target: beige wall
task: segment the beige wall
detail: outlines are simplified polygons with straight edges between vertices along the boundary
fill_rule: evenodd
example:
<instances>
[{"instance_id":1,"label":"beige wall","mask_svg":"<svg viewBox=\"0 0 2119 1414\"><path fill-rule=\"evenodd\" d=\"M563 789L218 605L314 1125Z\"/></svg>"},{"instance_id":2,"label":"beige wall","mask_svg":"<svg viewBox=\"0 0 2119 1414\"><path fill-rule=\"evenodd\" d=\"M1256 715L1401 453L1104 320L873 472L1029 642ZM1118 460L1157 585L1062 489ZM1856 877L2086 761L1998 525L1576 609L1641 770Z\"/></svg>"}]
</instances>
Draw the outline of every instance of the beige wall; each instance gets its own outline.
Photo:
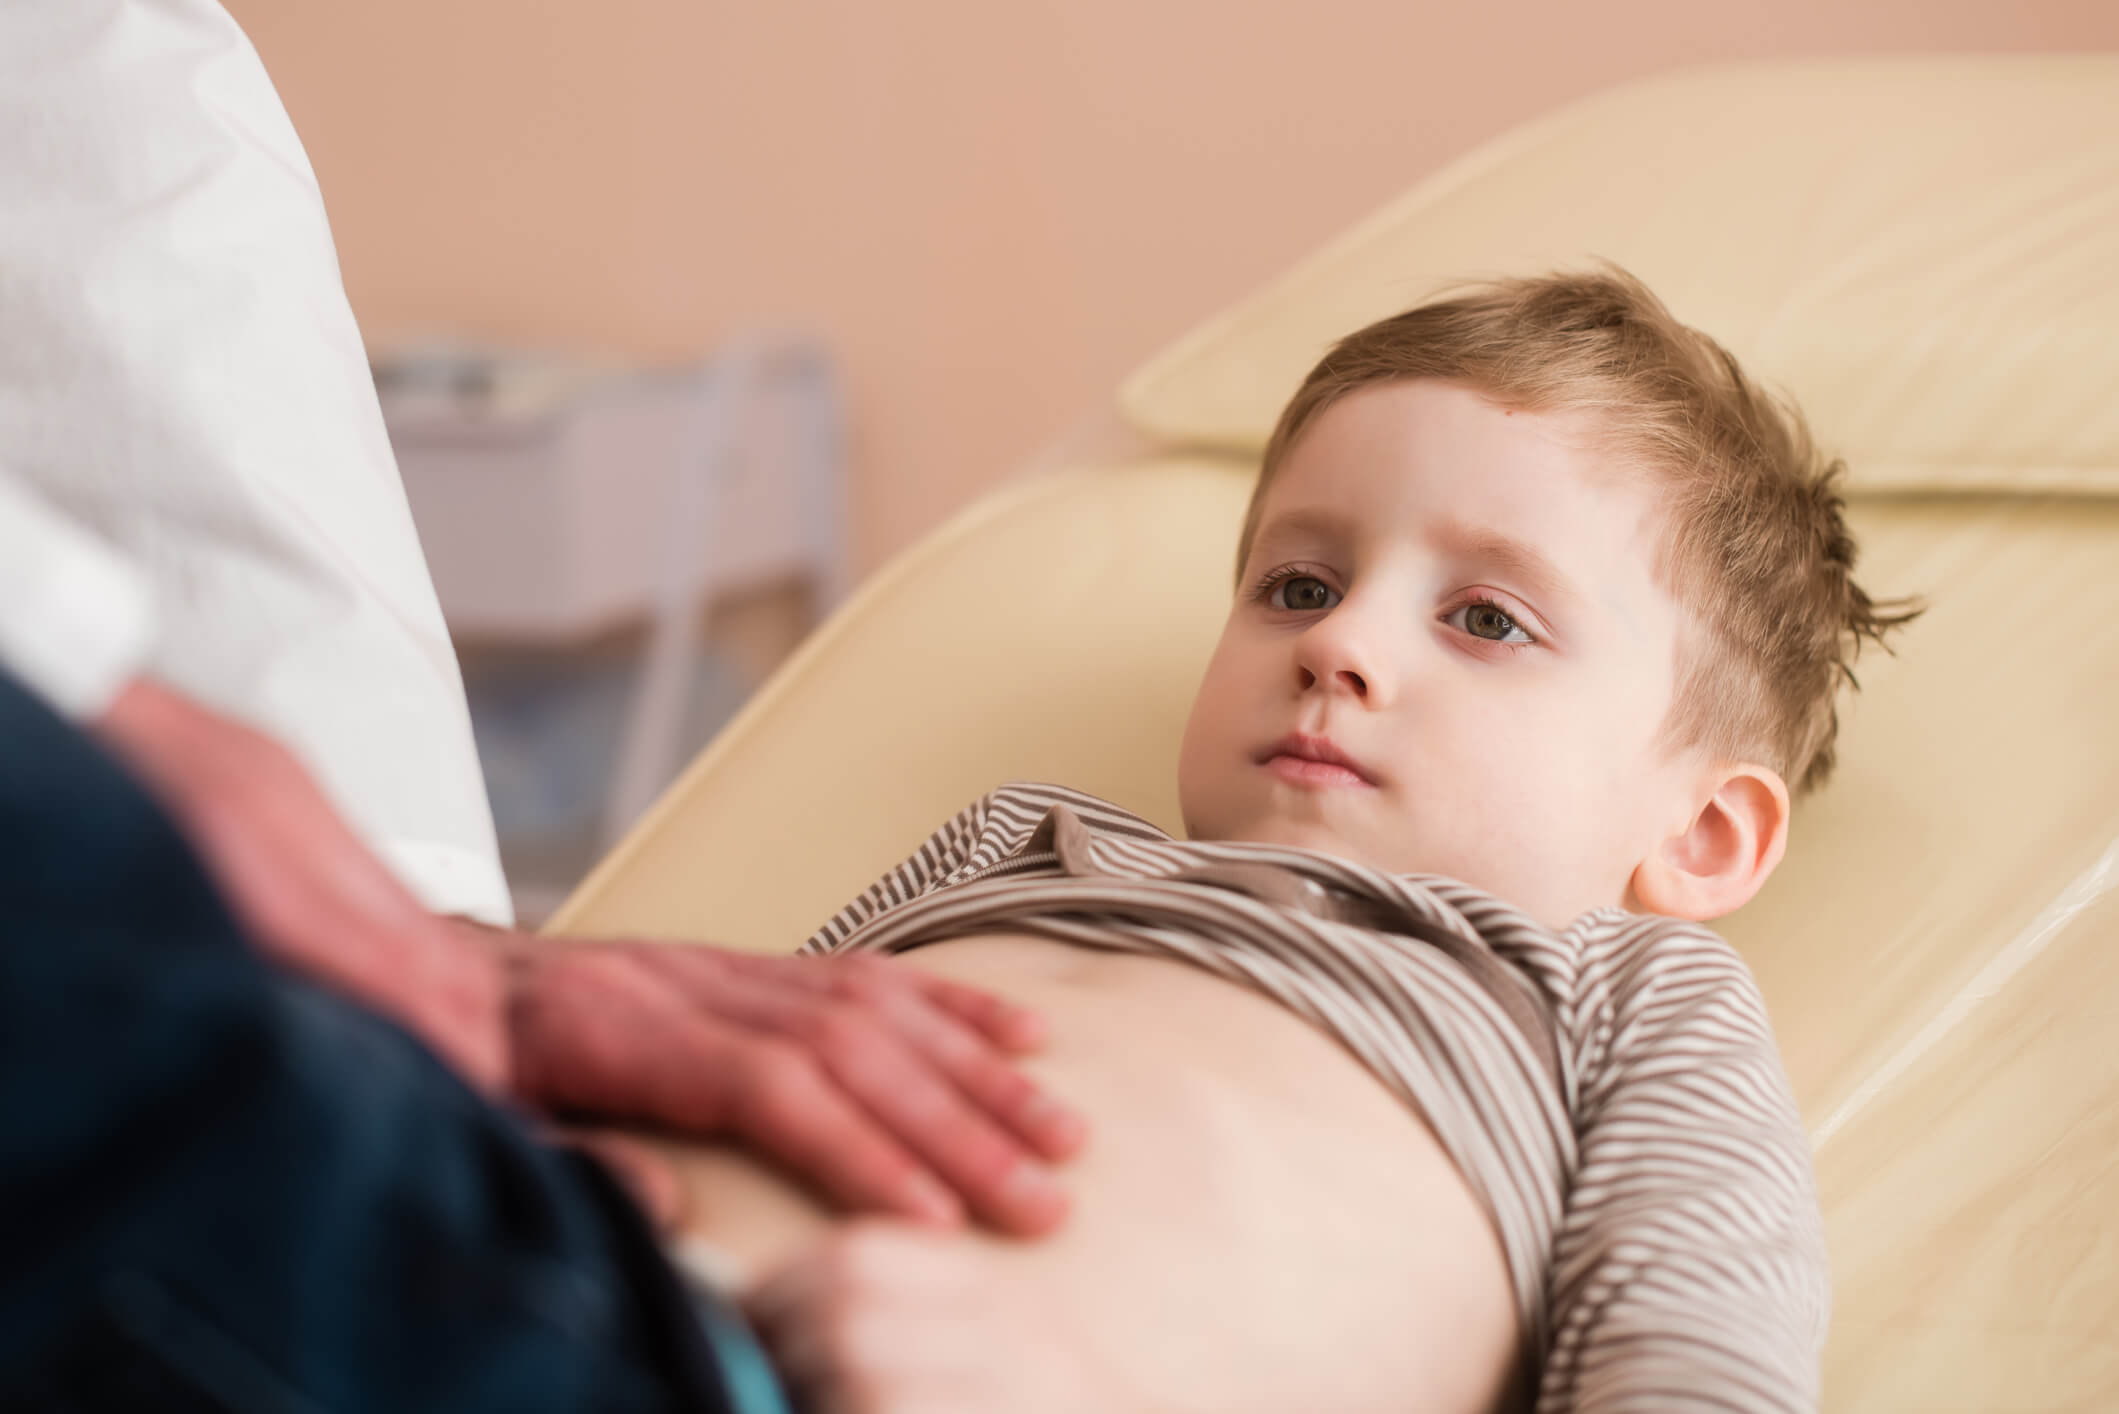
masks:
<instances>
[{"instance_id":1,"label":"beige wall","mask_svg":"<svg viewBox=\"0 0 2119 1414\"><path fill-rule=\"evenodd\" d=\"M864 567L902 546L1105 401L1117 378L1164 341L1270 275L1454 154L1524 118L1625 78L1702 60L1839 52L2119 48L2119 0L1624 0L1434 5L1381 0L585 0L227 0L259 46L307 143L331 211L348 288L371 343L426 330L580 344L650 356L683 356L750 320L803 324L825 333L847 364L854 402L857 549Z\"/></svg>"}]
</instances>

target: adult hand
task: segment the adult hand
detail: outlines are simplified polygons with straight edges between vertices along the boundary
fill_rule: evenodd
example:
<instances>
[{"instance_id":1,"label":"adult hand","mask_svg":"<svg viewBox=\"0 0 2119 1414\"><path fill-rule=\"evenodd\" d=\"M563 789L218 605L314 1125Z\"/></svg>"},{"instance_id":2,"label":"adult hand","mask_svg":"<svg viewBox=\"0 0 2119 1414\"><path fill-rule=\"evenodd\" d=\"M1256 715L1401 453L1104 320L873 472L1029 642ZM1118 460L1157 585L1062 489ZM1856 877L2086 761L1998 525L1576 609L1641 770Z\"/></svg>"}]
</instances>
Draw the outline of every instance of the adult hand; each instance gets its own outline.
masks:
<instances>
[{"instance_id":1,"label":"adult hand","mask_svg":"<svg viewBox=\"0 0 2119 1414\"><path fill-rule=\"evenodd\" d=\"M159 797L184 830L244 931L270 956L399 1020L475 1084L549 1107L734 1137L777 1157L851 1206L953 1221L962 1198L985 1221L1022 1235L1045 1231L1063 1218L1066 1204L1037 1159L1065 1157L1082 1139L1081 1121L1044 1097L1003 1058L1039 1042L1036 1018L975 991L875 959L762 958L698 947L551 942L438 917L424 908L347 828L298 761L272 739L147 679L130 683L97 725L100 734ZM655 1212L678 1187L646 1150L611 1139L591 1145L627 1176Z\"/></svg>"},{"instance_id":2,"label":"adult hand","mask_svg":"<svg viewBox=\"0 0 2119 1414\"><path fill-rule=\"evenodd\" d=\"M276 960L397 1019L475 1084L495 1092L507 1081L504 977L498 953L427 910L346 826L297 759L271 738L146 678L128 684L96 725L97 734L142 780L179 824L247 936Z\"/></svg>"},{"instance_id":3,"label":"adult hand","mask_svg":"<svg viewBox=\"0 0 2119 1414\"><path fill-rule=\"evenodd\" d=\"M1028 1268L992 1244L881 1221L846 1224L751 1290L741 1304L806 1414L1060 1414L1145 1414L1150 1405L1098 1358Z\"/></svg>"},{"instance_id":4,"label":"adult hand","mask_svg":"<svg viewBox=\"0 0 2119 1414\"><path fill-rule=\"evenodd\" d=\"M855 1211L880 1210L949 1225L970 1212L993 1227L1024 1236L1046 1232L1066 1216L1067 1199L1044 1163L1071 1155L1085 1137L1082 1119L1041 1092L1008 1058L1041 1043L1042 1027L1033 1015L973 989L876 957L766 957L699 946L526 940L511 945L510 1046L517 1093L557 1112L636 1120L703 1135L729 1135L785 1164ZM636 1185L658 1193L669 1187L647 1176ZM642 1155L624 1167L642 1175Z\"/></svg>"}]
</instances>

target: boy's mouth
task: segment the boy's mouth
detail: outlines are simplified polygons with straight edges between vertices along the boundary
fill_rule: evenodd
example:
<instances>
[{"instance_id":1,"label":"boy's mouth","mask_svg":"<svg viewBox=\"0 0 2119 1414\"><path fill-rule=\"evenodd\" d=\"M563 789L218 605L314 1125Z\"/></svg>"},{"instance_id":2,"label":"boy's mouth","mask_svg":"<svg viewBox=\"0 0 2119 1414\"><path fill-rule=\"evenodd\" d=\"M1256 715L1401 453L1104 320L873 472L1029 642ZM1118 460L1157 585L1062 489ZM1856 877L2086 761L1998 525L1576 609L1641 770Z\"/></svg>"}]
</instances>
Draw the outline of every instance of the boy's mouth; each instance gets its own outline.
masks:
<instances>
[{"instance_id":1,"label":"boy's mouth","mask_svg":"<svg viewBox=\"0 0 2119 1414\"><path fill-rule=\"evenodd\" d=\"M1375 780L1355 759L1334 745L1328 738L1296 732L1288 734L1258 753L1255 761L1277 776L1292 783L1310 786L1375 786Z\"/></svg>"}]
</instances>

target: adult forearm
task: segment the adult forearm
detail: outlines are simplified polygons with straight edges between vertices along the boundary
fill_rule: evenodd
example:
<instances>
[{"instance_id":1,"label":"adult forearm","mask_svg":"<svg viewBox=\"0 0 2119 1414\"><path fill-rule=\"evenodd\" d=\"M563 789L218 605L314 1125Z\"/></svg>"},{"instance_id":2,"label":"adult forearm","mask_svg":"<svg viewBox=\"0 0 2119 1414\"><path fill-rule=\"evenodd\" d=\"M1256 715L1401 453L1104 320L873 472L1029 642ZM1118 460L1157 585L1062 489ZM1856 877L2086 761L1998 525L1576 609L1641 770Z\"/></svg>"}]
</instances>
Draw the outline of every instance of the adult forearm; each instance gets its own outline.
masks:
<instances>
[{"instance_id":1,"label":"adult forearm","mask_svg":"<svg viewBox=\"0 0 2119 1414\"><path fill-rule=\"evenodd\" d=\"M96 724L97 734L162 802L183 829L248 938L276 961L315 979L403 1024L481 1088L496 1092L508 1084L504 974L499 950L476 933L429 913L347 828L297 761L274 741L149 679L129 683Z\"/></svg>"}]
</instances>

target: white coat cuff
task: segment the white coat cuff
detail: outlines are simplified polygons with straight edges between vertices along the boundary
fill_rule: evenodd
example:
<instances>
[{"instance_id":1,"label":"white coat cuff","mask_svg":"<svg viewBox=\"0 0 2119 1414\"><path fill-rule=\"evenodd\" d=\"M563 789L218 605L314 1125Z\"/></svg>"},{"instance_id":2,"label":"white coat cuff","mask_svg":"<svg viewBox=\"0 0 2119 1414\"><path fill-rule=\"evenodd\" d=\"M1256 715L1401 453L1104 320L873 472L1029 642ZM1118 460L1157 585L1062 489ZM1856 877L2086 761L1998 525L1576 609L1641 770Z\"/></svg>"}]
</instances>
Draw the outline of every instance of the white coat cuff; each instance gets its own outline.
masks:
<instances>
[{"instance_id":1,"label":"white coat cuff","mask_svg":"<svg viewBox=\"0 0 2119 1414\"><path fill-rule=\"evenodd\" d=\"M150 593L143 576L109 547L17 488L0 482L0 663L65 716L85 725L101 715L127 681L144 670L156 625Z\"/></svg>"}]
</instances>

